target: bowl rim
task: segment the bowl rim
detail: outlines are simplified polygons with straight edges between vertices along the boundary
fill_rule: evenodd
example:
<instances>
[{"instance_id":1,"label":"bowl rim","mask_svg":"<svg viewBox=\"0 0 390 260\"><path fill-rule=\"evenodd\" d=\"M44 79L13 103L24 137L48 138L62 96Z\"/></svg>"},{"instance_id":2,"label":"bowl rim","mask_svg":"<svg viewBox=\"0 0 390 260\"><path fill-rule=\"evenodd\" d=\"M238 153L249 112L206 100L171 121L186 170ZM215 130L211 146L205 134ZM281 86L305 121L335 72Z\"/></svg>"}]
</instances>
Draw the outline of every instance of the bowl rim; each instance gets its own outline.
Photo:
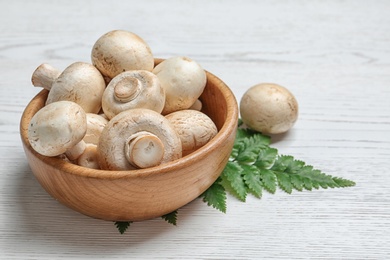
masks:
<instances>
[{"instance_id":1,"label":"bowl rim","mask_svg":"<svg viewBox=\"0 0 390 260\"><path fill-rule=\"evenodd\" d=\"M219 88L226 101L227 106L226 117L232 120L226 120L214 138L209 141L206 145L191 153L176 160L162 164L161 165L144 169L128 170L119 171L117 170L110 170L92 169L74 164L66 161L58 157L50 157L44 156L36 152L31 146L27 138L27 130L29 122L27 119L26 113L33 104L32 103L46 97L44 96L48 94L48 91L44 89L39 92L27 105L22 115L20 122L20 135L25 149L27 149L39 160L62 172L69 174L87 178L106 179L115 180L113 179L132 178L146 178L151 175L167 173L177 169L181 169L192 164L194 162L204 158L209 155L212 151L218 149L217 143L221 143L229 137L231 132L236 130L238 121L238 105L235 96L229 87L219 78L205 69L208 81L210 79L217 82L215 85ZM157 64L162 59L156 59Z\"/></svg>"}]
</instances>

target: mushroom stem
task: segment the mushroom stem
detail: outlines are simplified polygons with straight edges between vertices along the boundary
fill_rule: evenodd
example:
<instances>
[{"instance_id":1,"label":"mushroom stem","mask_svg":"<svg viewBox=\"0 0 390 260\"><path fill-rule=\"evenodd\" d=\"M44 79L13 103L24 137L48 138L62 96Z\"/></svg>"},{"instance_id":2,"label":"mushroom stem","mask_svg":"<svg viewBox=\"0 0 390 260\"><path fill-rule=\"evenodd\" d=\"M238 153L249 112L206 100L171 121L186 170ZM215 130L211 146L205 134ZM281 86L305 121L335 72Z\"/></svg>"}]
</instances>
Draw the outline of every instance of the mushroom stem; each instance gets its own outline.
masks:
<instances>
[{"instance_id":1,"label":"mushroom stem","mask_svg":"<svg viewBox=\"0 0 390 260\"><path fill-rule=\"evenodd\" d=\"M112 79L104 91L101 102L103 111L108 118L111 119L119 113L129 109L140 108L146 108L161 113L165 103L165 92L156 75L151 72L144 70L132 70L122 72Z\"/></svg>"},{"instance_id":2,"label":"mushroom stem","mask_svg":"<svg viewBox=\"0 0 390 260\"><path fill-rule=\"evenodd\" d=\"M134 77L124 77L115 85L114 90L114 94L115 100L119 101L120 102L128 102L134 99L139 95L142 85L142 84L139 79L138 79Z\"/></svg>"},{"instance_id":3,"label":"mushroom stem","mask_svg":"<svg viewBox=\"0 0 390 260\"><path fill-rule=\"evenodd\" d=\"M48 90L50 90L54 81L58 78L61 73L61 71L60 71L48 64L44 64L39 65L38 68L33 72L32 79L32 84L36 87L42 87Z\"/></svg>"},{"instance_id":4,"label":"mushroom stem","mask_svg":"<svg viewBox=\"0 0 390 260\"><path fill-rule=\"evenodd\" d=\"M140 168L147 168L159 165L163 159L164 153L164 145L160 139L155 135L144 131L142 131L137 133L130 136L129 140L125 144L125 152L127 160L135 167Z\"/></svg>"},{"instance_id":5,"label":"mushroom stem","mask_svg":"<svg viewBox=\"0 0 390 260\"><path fill-rule=\"evenodd\" d=\"M69 160L73 161L78 159L84 152L86 148L86 143L82 140L74 146L68 149L65 153Z\"/></svg>"},{"instance_id":6,"label":"mushroom stem","mask_svg":"<svg viewBox=\"0 0 390 260\"><path fill-rule=\"evenodd\" d=\"M87 130L85 135L83 139L87 144L93 144L97 145L98 141L99 143L99 138L105 126L108 122L106 118L101 115L96 114L92 113L88 113L86 114L87 122Z\"/></svg>"}]
</instances>

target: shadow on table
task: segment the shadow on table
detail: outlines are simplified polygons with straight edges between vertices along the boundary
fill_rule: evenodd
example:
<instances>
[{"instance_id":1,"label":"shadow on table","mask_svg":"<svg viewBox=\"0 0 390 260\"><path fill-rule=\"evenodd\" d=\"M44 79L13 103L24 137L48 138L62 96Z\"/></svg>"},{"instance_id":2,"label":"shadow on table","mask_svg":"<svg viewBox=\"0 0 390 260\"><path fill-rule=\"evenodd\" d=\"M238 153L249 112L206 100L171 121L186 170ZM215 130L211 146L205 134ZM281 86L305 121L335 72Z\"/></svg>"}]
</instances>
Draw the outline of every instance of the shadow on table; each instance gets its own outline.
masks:
<instances>
[{"instance_id":1,"label":"shadow on table","mask_svg":"<svg viewBox=\"0 0 390 260\"><path fill-rule=\"evenodd\" d=\"M284 133L278 134L273 134L269 135L271 138L271 147L274 143L275 144L284 140L292 137L294 133L293 134L294 130L295 129L292 129Z\"/></svg>"},{"instance_id":2,"label":"shadow on table","mask_svg":"<svg viewBox=\"0 0 390 260\"><path fill-rule=\"evenodd\" d=\"M23 240L31 247L31 243L39 243L39 248L46 246L49 248L55 247L65 251L70 250L80 250L84 252L87 250L94 254L108 254L114 250L129 248L133 246L139 246L149 240L164 236L169 236L169 233L178 231L178 228L160 218L141 222L133 222L122 236L115 226L114 222L95 219L85 216L66 207L58 202L45 192L33 175L27 163L20 165L18 171L20 175L18 182L15 186L15 199L18 207L17 212L19 213L12 222L17 222L18 226L16 228L17 234L15 243L20 243L20 247L23 248ZM186 206L184 210L180 209L178 215L178 225L185 225L186 220L202 203L193 202Z\"/></svg>"}]
</instances>

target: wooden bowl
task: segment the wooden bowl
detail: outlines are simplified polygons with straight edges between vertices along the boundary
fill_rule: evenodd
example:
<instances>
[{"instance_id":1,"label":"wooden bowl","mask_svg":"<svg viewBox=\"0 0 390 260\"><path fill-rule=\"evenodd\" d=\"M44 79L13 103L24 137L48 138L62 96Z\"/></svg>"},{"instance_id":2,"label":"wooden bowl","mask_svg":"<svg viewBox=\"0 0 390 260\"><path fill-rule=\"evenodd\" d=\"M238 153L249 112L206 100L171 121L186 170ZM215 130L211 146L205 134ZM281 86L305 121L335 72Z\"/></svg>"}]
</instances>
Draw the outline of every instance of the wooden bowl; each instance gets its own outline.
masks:
<instances>
[{"instance_id":1,"label":"wooden bowl","mask_svg":"<svg viewBox=\"0 0 390 260\"><path fill-rule=\"evenodd\" d=\"M30 145L27 136L27 131L30 120L37 111L44 106L49 91L43 90L34 97L25 109L20 122L20 134L27 159L32 172L45 190L54 198L70 208L91 217L113 221L140 221L157 217L167 214L185 205L195 199L213 184L223 170L231 153L235 138L238 116L238 108L236 100L230 89L218 78L207 71L207 85L200 99L203 104L203 111L214 121L219 131L217 135L208 143L198 150L180 159L152 168L128 171L112 171L89 169L67 162L57 157L45 157L34 151Z\"/></svg>"}]
</instances>

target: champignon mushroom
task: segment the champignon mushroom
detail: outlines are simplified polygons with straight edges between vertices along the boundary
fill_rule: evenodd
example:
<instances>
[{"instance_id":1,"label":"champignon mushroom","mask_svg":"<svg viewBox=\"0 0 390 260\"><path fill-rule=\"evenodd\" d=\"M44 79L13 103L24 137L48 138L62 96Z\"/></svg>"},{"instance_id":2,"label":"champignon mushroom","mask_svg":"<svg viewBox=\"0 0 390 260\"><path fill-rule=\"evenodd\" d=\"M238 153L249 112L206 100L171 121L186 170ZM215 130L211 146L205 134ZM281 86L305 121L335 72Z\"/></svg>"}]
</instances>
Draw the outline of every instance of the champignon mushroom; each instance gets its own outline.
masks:
<instances>
[{"instance_id":1,"label":"champignon mushroom","mask_svg":"<svg viewBox=\"0 0 390 260\"><path fill-rule=\"evenodd\" d=\"M154 68L152 72L157 75L166 93L166 99L164 108L162 112L165 115L178 110L188 109L192 106L202 93L206 85L207 81L206 73L200 65L191 59L186 57L173 57L163 61Z\"/></svg>"},{"instance_id":2,"label":"champignon mushroom","mask_svg":"<svg viewBox=\"0 0 390 260\"><path fill-rule=\"evenodd\" d=\"M104 92L102 98L102 108L105 115L110 119L122 111L134 108L145 108L153 110L159 113L162 111L165 101L165 92L159 81L158 77L151 72L144 70L133 70L131 71L127 71L119 74L111 80Z\"/></svg>"},{"instance_id":3,"label":"champignon mushroom","mask_svg":"<svg viewBox=\"0 0 390 260\"><path fill-rule=\"evenodd\" d=\"M114 30L102 35L94 44L91 54L92 63L96 66L103 75L112 78L124 71L131 70L145 70L152 71L154 64L154 59L150 48L144 40L134 33L122 30Z\"/></svg>"},{"instance_id":4,"label":"champignon mushroom","mask_svg":"<svg viewBox=\"0 0 390 260\"><path fill-rule=\"evenodd\" d=\"M199 111L195 110L181 110L169 114L165 116L178 133L181 140L182 146L182 150L183 156L187 155L195 151L210 141L218 132L217 128L212 120L205 114Z\"/></svg>"},{"instance_id":5,"label":"champignon mushroom","mask_svg":"<svg viewBox=\"0 0 390 260\"><path fill-rule=\"evenodd\" d=\"M101 115L92 113L88 113L86 114L87 120L87 130L85 135L83 139L85 143L89 144L93 144L97 145L100 135L108 121L106 118Z\"/></svg>"},{"instance_id":6,"label":"champignon mushroom","mask_svg":"<svg viewBox=\"0 0 390 260\"><path fill-rule=\"evenodd\" d=\"M68 66L59 76L57 70L47 64L40 65L34 72L32 76L32 82L34 86L41 86L50 90L46 103L46 105L57 101L72 101L78 104L88 113L98 113L101 108L101 99L106 86L104 79L100 72L92 65L84 62L76 62Z\"/></svg>"},{"instance_id":7,"label":"champignon mushroom","mask_svg":"<svg viewBox=\"0 0 390 260\"><path fill-rule=\"evenodd\" d=\"M84 152L77 158L76 163L77 165L92 169L100 169L99 163L98 162L98 158L97 145L89 143L86 143L86 146Z\"/></svg>"},{"instance_id":8,"label":"champignon mushroom","mask_svg":"<svg viewBox=\"0 0 390 260\"><path fill-rule=\"evenodd\" d=\"M28 130L28 139L33 149L41 155L53 157L65 153L70 160L75 160L84 152L85 144L82 140L87 130L87 126L86 115L83 109L76 103L69 101L58 101L43 107L32 117Z\"/></svg>"},{"instance_id":9,"label":"champignon mushroom","mask_svg":"<svg viewBox=\"0 0 390 260\"><path fill-rule=\"evenodd\" d=\"M180 158L182 155L181 141L175 130L164 116L150 109L139 108L123 111L110 120L102 132L98 146L98 159L101 169L110 170L125 170L151 167Z\"/></svg>"},{"instance_id":10,"label":"champignon mushroom","mask_svg":"<svg viewBox=\"0 0 390 260\"><path fill-rule=\"evenodd\" d=\"M244 94L240 102L240 112L242 120L249 128L267 134L279 134L288 131L295 123L298 117L298 103L292 93L285 88L279 85L271 83L262 83L249 88Z\"/></svg>"},{"instance_id":11,"label":"champignon mushroom","mask_svg":"<svg viewBox=\"0 0 390 260\"><path fill-rule=\"evenodd\" d=\"M200 111L201 111L203 106L202 102L198 99L194 102L194 103L189 109Z\"/></svg>"}]
</instances>

